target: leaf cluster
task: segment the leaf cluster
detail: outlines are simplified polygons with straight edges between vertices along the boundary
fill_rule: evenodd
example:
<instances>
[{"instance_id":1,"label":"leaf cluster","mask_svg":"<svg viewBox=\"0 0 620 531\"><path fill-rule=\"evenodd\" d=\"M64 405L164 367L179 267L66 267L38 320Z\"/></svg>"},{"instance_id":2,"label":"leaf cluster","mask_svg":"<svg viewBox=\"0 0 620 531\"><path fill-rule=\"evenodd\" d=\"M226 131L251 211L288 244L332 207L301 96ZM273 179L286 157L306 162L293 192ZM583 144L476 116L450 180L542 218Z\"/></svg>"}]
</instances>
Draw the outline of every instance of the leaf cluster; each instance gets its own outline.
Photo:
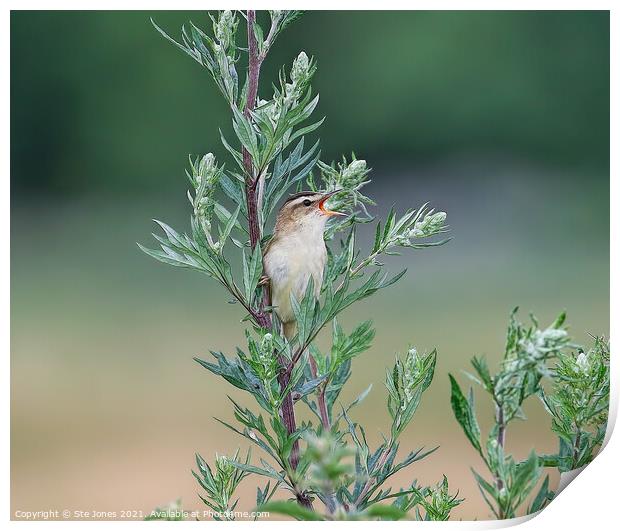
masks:
<instances>
[{"instance_id":1,"label":"leaf cluster","mask_svg":"<svg viewBox=\"0 0 620 531\"><path fill-rule=\"evenodd\" d=\"M234 519L233 514L239 500L232 500L232 496L240 483L249 473L234 465L238 461L239 450L230 459L226 456L216 456L214 469L197 453L196 462L199 472L192 472L205 494L199 496L203 503L215 511L215 520L223 519L230 520ZM248 451L244 463L248 464L250 460L250 452Z\"/></svg>"},{"instance_id":2,"label":"leaf cluster","mask_svg":"<svg viewBox=\"0 0 620 531\"><path fill-rule=\"evenodd\" d=\"M577 352L561 353L553 370L552 388L549 394L541 390L540 397L551 417L552 429L559 437L559 450L557 456L557 466L562 472L581 467L591 462L603 442L608 421L610 386L610 344L603 338L595 337L593 347L586 352L581 349Z\"/></svg>"},{"instance_id":3,"label":"leaf cluster","mask_svg":"<svg viewBox=\"0 0 620 531\"><path fill-rule=\"evenodd\" d=\"M482 388L490 398L495 408L494 423L484 444L476 416L473 389L465 396L455 378L450 374L452 409L467 438L480 455L493 479L489 481L472 469L483 497L497 518L513 518L538 483L545 467L556 467L562 472L584 465L591 461L604 436L609 404L609 345L601 338L595 338L595 346L586 353L571 341L566 330L564 312L547 328L541 330L535 317L531 315L532 325L526 326L516 320L516 308L510 316L505 351L499 370L492 375L484 358L474 357L471 362L476 374L467 375ZM518 462L505 449L506 430L511 421L525 418L522 408L524 401L531 396L539 396L552 418L552 429L559 435L559 449L556 455L537 455L533 450L526 460ZM553 499L554 493L549 490L549 478L547 475L527 509L527 514L540 510ZM544 381L551 383L551 393L546 393L543 386Z\"/></svg>"},{"instance_id":4,"label":"leaf cluster","mask_svg":"<svg viewBox=\"0 0 620 531\"><path fill-rule=\"evenodd\" d=\"M389 435L377 448L370 449L363 427L352 420L349 412L369 394L370 386L346 407L339 402L341 390L350 377L353 359L369 349L375 333L369 320L346 333L337 320L345 309L398 281L406 271L393 275L383 272L380 257L396 254L404 248L417 249L445 244L433 238L447 231L446 214L429 209L427 205L406 211L401 217L392 209L384 223L377 222L373 247L366 253L357 248L356 226L374 221L367 208L375 204L362 190L370 181L366 161L353 157L331 165L320 161L319 143L306 140L324 121L311 119L320 99L310 86L317 64L303 52L299 53L288 70L282 69L269 99L250 100L250 72L242 85L237 70L241 55L249 54L248 63L261 65L279 33L300 14L296 11L270 11L268 31L253 21L254 41L246 48L238 43L239 14L226 10L211 17L212 35L193 24L183 28L178 42L156 26L159 31L209 72L231 109L234 142L221 135L222 146L232 164L219 163L213 153L191 158L186 173L190 188L187 194L192 209L189 232L180 232L157 220L163 234L153 234L160 249L139 248L160 262L201 272L220 283L245 312L247 346L230 355L212 351L212 359L195 358L200 365L256 399L260 414L232 401L236 425L217 419L260 449L264 455L254 462L248 456L216 457L214 468L198 455L195 476L204 492L203 502L217 511L235 508L234 490L249 473L265 477L268 483L257 491L256 503L304 520L320 516L309 509L313 498L321 501L327 510L326 518L367 518L398 519L405 516L404 506L411 508L419 504L431 519L447 514L457 499L447 496L447 485L424 491L415 503L410 498L403 507L384 502L412 495L413 491L394 492L384 484L392 475L434 452L416 449L398 460L399 438L412 419L423 394L433 379L437 352L419 356L414 348L387 373L388 411L392 420ZM298 325L295 338L284 338L276 316L266 301L262 279L263 252L269 240L268 223L285 193L302 187L302 182L312 190L337 191L329 201L347 216L331 222L324 237L331 242L319 297L315 299L312 279L300 301L292 297L291 304ZM292 430L284 413L287 400L306 405L316 417L318 423L306 422ZM331 348L323 353L313 341L329 325L332 331ZM270 499L278 490L283 490L305 506ZM233 259L240 255L240 267L233 267Z\"/></svg>"},{"instance_id":5,"label":"leaf cluster","mask_svg":"<svg viewBox=\"0 0 620 531\"><path fill-rule=\"evenodd\" d=\"M419 488L415 481L407 490L411 493L398 497L394 503L395 506L406 512L414 509L416 520L425 521L444 521L449 519L452 510L465 500L458 498L458 492L454 494L450 494L448 480L445 474L442 480L434 486Z\"/></svg>"},{"instance_id":6,"label":"leaf cluster","mask_svg":"<svg viewBox=\"0 0 620 531\"><path fill-rule=\"evenodd\" d=\"M513 456L507 453L505 447L506 431L509 424L516 419L526 419L521 407L526 399L542 391L542 378L550 376L549 361L562 355L564 350L572 345L564 325L566 316L564 312L548 327L540 330L537 319L531 315L531 325L524 325L516 319L517 308L510 315L503 359L497 372L492 375L485 359L481 357L474 357L470 360L476 374L466 374L485 391L495 407L494 423L484 443L476 416L473 388L465 396L455 378L450 374L451 390L451 403L454 414L469 441L479 454L493 479L489 482L480 474L472 469L481 493L495 516L499 518L513 518L537 484L543 472L544 461L533 452L524 461L516 461ZM538 510L554 495L548 491L548 481L544 481L529 511Z\"/></svg>"}]
</instances>

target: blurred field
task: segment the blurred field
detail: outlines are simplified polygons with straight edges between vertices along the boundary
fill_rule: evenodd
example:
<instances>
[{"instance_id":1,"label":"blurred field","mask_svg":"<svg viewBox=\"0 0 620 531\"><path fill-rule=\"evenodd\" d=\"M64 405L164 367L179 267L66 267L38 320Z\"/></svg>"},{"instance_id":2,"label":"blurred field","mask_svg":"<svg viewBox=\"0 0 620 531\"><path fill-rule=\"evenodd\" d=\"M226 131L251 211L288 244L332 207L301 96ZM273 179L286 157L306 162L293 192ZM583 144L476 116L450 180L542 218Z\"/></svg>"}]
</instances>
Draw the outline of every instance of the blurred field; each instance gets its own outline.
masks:
<instances>
[{"instance_id":1,"label":"blurred field","mask_svg":"<svg viewBox=\"0 0 620 531\"><path fill-rule=\"evenodd\" d=\"M86 12L13 12L11 19L11 492L11 510L149 510L181 497L185 508L201 507L192 473L194 451L207 457L247 445L211 418L232 419L226 393L243 402L244 396L191 361L213 349L231 353L243 340L242 313L209 278L156 263L138 250L136 242L151 243L155 217L181 229L188 226L183 169L187 155L213 150L220 156L217 128L229 126L225 107L203 70L161 40L147 20L151 15L172 32L186 19L204 22L204 13ZM383 369L411 345L440 352L435 379L403 441L402 449L440 445L438 452L395 477L396 485L437 483L444 473L466 501L453 513L457 519L489 518L469 469L482 466L451 414L447 372L461 375L472 355L486 354L494 362L501 356L508 313L518 304L524 321L531 310L546 324L565 308L574 338L586 344L589 334L609 334L609 14L604 12L454 12L366 13L311 12L282 36L263 75L269 80L303 48L320 63L315 85L322 97L318 112L329 117L321 132L324 161L354 150L374 168L370 193L379 203L375 213L383 217L393 203L401 210L427 201L447 213L454 240L447 245L387 260L389 269L409 268L405 280L344 313L345 329L371 317L378 331L373 348L354 362L354 375L342 399L353 398L372 381L374 390L354 413L375 444L387 426ZM529 420L508 431L509 449L522 458L531 450L553 452L556 442L541 406L533 399L526 410ZM242 509L252 510L256 484L249 481L241 489Z\"/></svg>"},{"instance_id":2,"label":"blurred field","mask_svg":"<svg viewBox=\"0 0 620 531\"><path fill-rule=\"evenodd\" d=\"M51 507L147 510L181 496L186 507L198 507L194 482L189 472L195 450L207 456L245 444L212 419L213 415L232 418L225 394L242 395L197 366L190 358L216 348L229 352L243 339L238 307L227 305L224 293L200 275L161 266L140 254L133 242L147 240L149 217L158 216L182 224L186 213L179 208L180 192L173 201L76 201L16 206L13 218L14 237L12 292L12 509ZM506 172L493 181L478 182L465 173L455 178L453 167L445 172L414 170L397 185L379 191L380 174L375 183L382 208L430 199L448 212L455 239L443 248L420 251L390 262L390 268L409 267L407 280L346 313L345 326L372 317L378 330L374 348L357 361L346 395L352 397L372 382L375 389L355 414L376 442L385 421L383 379L384 368L411 343L425 350L438 347L439 359L435 380L403 442L408 446L442 446L434 455L397 478L402 486L416 476L423 482L438 481L444 473L467 500L455 514L462 518L484 518L488 511L483 507L468 468L478 463L450 412L447 373L466 369L470 355L484 353L494 360L500 355L508 312L517 304L549 323L560 309L567 308L573 333L579 341L587 341L587 333L608 333L608 248L605 240L591 237L607 230L608 211L604 188L592 189L584 196L578 179L573 188L537 175ZM540 406L533 401L529 410L530 420L508 434L512 450L523 456L533 447L542 452L551 452L556 444ZM551 211L549 206L559 201L562 206Z\"/></svg>"}]
</instances>

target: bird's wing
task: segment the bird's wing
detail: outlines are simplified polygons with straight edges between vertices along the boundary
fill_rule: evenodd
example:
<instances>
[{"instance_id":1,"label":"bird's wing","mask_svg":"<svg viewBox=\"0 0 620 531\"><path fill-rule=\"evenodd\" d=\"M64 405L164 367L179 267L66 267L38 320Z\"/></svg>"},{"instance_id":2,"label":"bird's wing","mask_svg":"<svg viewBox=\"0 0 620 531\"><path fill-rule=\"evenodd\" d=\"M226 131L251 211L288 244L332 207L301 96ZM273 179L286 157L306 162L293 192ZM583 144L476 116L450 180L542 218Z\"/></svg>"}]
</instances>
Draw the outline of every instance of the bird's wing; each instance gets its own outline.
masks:
<instances>
[{"instance_id":1,"label":"bird's wing","mask_svg":"<svg viewBox=\"0 0 620 531\"><path fill-rule=\"evenodd\" d=\"M263 269L265 272L265 259L268 255L270 252L273 245L277 238L275 234L274 234L265 245L263 251Z\"/></svg>"},{"instance_id":2,"label":"bird's wing","mask_svg":"<svg viewBox=\"0 0 620 531\"><path fill-rule=\"evenodd\" d=\"M273 235L268 241L265 245L263 251L263 259L269 252L271 246L275 239L275 235Z\"/></svg>"},{"instance_id":3,"label":"bird's wing","mask_svg":"<svg viewBox=\"0 0 620 531\"><path fill-rule=\"evenodd\" d=\"M271 284L269 276L266 273L265 258L268 254L273 243L275 239L275 236L272 236L266 244L263 251L263 274L259 281L259 285L264 287L266 291L269 304L271 304Z\"/></svg>"}]
</instances>

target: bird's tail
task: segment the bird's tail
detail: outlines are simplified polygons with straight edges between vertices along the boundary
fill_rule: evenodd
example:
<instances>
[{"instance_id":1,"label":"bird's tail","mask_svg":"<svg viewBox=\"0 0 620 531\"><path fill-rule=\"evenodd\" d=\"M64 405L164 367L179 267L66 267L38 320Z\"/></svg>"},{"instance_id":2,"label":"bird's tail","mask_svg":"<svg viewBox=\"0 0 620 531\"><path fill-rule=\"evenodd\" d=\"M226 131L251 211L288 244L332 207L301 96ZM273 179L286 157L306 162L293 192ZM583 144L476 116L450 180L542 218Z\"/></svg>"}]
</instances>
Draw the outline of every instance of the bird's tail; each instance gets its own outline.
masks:
<instances>
[{"instance_id":1,"label":"bird's tail","mask_svg":"<svg viewBox=\"0 0 620 531\"><path fill-rule=\"evenodd\" d=\"M283 332L285 337L290 341L291 341L294 336L296 332L296 321L291 321L283 323Z\"/></svg>"}]
</instances>

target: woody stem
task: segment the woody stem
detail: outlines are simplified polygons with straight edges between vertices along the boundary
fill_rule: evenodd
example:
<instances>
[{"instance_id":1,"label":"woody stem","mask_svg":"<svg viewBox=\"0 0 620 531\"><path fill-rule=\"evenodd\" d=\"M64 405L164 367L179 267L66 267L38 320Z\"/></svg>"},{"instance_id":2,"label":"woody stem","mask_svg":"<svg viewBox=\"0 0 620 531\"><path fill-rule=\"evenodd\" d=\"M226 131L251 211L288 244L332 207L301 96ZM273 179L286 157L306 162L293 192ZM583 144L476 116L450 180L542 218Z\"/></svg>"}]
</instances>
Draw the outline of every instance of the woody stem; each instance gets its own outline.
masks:
<instances>
[{"instance_id":1,"label":"woody stem","mask_svg":"<svg viewBox=\"0 0 620 531\"><path fill-rule=\"evenodd\" d=\"M246 175L245 188L248 216L248 224L251 248L254 249L261 239L261 231L259 219L258 192L257 187L259 179L252 156L247 149L243 148L242 153L243 164ZM248 62L248 80L247 97L244 112L244 116L249 119L256 104L261 67L264 56L259 54L258 46L254 32L254 28L256 21L256 12L248 9L247 14ZM280 410L282 420L289 434L296 432L296 422L292 397L290 392L284 397ZM266 292L258 309L254 314L257 324L264 328L270 329L272 325L271 315L263 309L269 302L269 296ZM279 362L280 367L279 384L282 391L287 388L290 380L290 373L286 370L287 360L280 357ZM291 467L296 470L299 460L299 445L296 440L291 451L290 460ZM311 503L303 493L297 498L300 504L311 508Z\"/></svg>"}]
</instances>

